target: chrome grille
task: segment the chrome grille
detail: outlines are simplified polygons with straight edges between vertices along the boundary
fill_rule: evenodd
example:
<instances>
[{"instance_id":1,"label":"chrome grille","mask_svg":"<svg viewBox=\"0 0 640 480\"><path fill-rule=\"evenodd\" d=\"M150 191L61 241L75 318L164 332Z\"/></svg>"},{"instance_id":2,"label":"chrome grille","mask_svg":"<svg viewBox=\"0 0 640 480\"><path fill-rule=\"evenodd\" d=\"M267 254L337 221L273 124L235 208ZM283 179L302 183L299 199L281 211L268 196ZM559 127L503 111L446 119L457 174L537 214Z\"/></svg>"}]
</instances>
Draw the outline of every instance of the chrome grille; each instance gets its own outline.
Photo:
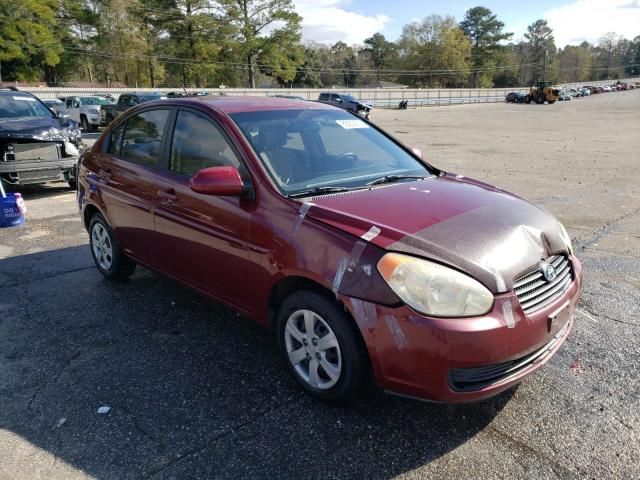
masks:
<instances>
[{"instance_id":1,"label":"chrome grille","mask_svg":"<svg viewBox=\"0 0 640 480\"><path fill-rule=\"evenodd\" d=\"M514 284L514 289L523 310L527 314L535 311L547 305L562 295L570 285L572 280L572 272L571 263L565 255L557 255L548 258L545 262L554 266L556 273L556 278L550 282L546 280L542 272L538 267L517 279Z\"/></svg>"}]
</instances>

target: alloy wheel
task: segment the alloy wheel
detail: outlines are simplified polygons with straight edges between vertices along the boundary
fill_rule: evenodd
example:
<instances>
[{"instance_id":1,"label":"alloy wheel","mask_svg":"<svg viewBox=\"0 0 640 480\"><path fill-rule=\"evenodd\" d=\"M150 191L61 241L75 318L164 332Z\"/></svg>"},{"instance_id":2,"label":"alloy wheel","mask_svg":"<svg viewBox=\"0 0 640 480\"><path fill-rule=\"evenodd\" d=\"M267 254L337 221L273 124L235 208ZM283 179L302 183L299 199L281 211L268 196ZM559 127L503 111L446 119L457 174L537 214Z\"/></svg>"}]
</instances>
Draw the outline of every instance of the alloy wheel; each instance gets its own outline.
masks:
<instances>
[{"instance_id":1,"label":"alloy wheel","mask_svg":"<svg viewBox=\"0 0 640 480\"><path fill-rule=\"evenodd\" d=\"M91 237L92 241L91 243L95 258L101 268L107 271L111 269L113 262L113 248L110 236L106 228L100 223L95 223L93 227Z\"/></svg>"},{"instance_id":2,"label":"alloy wheel","mask_svg":"<svg viewBox=\"0 0 640 480\"><path fill-rule=\"evenodd\" d=\"M337 337L327 322L316 313L310 310L298 310L291 314L287 320L284 333L286 350L288 358L298 375L311 387L321 390L329 390L339 381L342 370L342 357Z\"/></svg>"}]
</instances>

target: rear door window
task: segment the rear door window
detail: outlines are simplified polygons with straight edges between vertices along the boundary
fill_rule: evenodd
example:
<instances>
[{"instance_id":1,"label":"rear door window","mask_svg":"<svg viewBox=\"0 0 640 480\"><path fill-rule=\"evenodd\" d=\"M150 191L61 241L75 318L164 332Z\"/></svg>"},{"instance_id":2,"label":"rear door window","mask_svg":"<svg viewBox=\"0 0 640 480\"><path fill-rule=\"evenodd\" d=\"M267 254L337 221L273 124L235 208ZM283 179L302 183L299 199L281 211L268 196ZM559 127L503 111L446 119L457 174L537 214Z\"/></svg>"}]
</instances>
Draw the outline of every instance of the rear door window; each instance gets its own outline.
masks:
<instances>
[{"instance_id":1,"label":"rear door window","mask_svg":"<svg viewBox=\"0 0 640 480\"><path fill-rule=\"evenodd\" d=\"M231 166L239 168L240 162L221 131L210 121L201 115L186 111L180 111L176 121L172 142L169 169L176 173L191 176L195 175L200 169L217 166Z\"/></svg>"},{"instance_id":2,"label":"rear door window","mask_svg":"<svg viewBox=\"0 0 640 480\"><path fill-rule=\"evenodd\" d=\"M162 139L165 127L169 114L168 109L146 111L130 117L126 122L120 153L121 157L131 162L150 167L158 167L160 163Z\"/></svg>"}]
</instances>

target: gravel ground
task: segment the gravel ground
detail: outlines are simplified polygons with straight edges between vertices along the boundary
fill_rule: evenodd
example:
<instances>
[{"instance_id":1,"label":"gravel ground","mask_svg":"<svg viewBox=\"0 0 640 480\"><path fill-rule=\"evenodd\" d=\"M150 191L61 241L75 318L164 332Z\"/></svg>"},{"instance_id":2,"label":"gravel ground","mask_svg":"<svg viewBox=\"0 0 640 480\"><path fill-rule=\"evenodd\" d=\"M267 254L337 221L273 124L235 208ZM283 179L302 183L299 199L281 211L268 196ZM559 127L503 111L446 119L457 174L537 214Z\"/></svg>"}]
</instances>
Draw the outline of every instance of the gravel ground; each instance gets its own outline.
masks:
<instances>
[{"instance_id":1,"label":"gravel ground","mask_svg":"<svg viewBox=\"0 0 640 480\"><path fill-rule=\"evenodd\" d=\"M484 180L527 197L551 211L567 226L585 267L585 288L575 328L565 345L546 367L514 389L489 401L463 406L434 405L379 395L349 407L330 407L309 398L299 391L279 361L273 335L220 305L152 272L140 268L128 284L108 284L93 267L84 230L77 216L74 194L58 184L23 189L30 213L25 227L0 232L0 479L353 478L560 478L567 479L640 478L640 350L640 90L607 94L547 106L492 104L375 113L374 120L409 144L423 148L425 158L444 169ZM107 405L108 413L96 412Z\"/></svg>"}]
</instances>

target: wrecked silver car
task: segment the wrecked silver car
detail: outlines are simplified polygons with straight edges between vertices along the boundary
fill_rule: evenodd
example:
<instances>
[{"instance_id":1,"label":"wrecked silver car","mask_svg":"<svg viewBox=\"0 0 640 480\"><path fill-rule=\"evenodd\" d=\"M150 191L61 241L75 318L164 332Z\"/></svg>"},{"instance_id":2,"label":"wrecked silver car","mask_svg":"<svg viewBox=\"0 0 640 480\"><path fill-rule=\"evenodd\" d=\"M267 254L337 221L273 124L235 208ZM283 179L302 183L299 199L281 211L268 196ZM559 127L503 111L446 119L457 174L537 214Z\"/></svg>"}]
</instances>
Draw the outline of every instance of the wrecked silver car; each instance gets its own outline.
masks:
<instances>
[{"instance_id":1,"label":"wrecked silver car","mask_svg":"<svg viewBox=\"0 0 640 480\"><path fill-rule=\"evenodd\" d=\"M84 149L78 124L74 120L62 118L36 97L26 92L11 90L0 90L0 179L6 183L15 185L41 183L52 181L66 181L74 189L76 185L76 168L78 157Z\"/></svg>"}]
</instances>

